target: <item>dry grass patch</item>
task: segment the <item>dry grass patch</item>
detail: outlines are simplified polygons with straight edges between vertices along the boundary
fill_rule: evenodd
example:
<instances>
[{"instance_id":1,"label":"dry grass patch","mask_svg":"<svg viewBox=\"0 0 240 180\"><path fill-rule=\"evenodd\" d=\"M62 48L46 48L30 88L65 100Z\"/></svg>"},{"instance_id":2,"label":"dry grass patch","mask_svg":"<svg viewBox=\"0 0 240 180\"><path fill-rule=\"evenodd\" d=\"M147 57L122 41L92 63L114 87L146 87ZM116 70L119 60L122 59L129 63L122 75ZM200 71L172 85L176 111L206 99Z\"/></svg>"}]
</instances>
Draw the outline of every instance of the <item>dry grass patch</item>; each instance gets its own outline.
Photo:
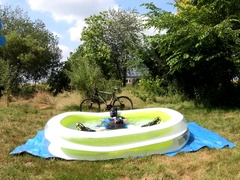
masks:
<instances>
[{"instance_id":1,"label":"dry grass patch","mask_svg":"<svg viewBox=\"0 0 240 180\"><path fill-rule=\"evenodd\" d=\"M50 108L53 109L64 110L62 109L68 106L74 106L72 105L78 106L82 100L82 99L81 95L77 92L66 92L62 93L57 96L53 96L50 94L46 92L39 92L31 99L17 99L9 104L27 105L32 106L36 108L41 110ZM6 98L4 97L0 99L0 106L5 106L6 108Z\"/></svg>"},{"instance_id":2,"label":"dry grass patch","mask_svg":"<svg viewBox=\"0 0 240 180\"><path fill-rule=\"evenodd\" d=\"M70 92L65 92L61 94L60 94L56 97L55 98L55 107L58 109L63 109L64 107L71 106L78 106L78 109L75 110L79 110L79 106L81 101L82 101L82 97L78 92L68 93Z\"/></svg>"}]
</instances>

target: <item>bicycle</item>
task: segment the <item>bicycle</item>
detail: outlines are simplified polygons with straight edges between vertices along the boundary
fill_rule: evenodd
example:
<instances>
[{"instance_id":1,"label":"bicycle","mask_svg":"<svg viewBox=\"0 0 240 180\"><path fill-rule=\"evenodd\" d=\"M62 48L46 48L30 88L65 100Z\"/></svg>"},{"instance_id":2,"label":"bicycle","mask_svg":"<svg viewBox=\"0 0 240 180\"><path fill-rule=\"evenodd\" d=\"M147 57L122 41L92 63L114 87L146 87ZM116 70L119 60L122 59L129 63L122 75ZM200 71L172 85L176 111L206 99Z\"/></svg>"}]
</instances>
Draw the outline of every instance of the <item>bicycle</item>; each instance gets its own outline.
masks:
<instances>
[{"instance_id":1,"label":"bicycle","mask_svg":"<svg viewBox=\"0 0 240 180\"><path fill-rule=\"evenodd\" d=\"M103 104L105 104L106 108L105 110L110 110L112 106L113 107L117 107L118 110L126 110L133 109L133 105L132 101L129 97L125 96L116 96L116 92L120 89L118 88L113 88L113 92L101 91L98 90L96 86L93 87L94 92L90 98L87 98L83 100L80 104L80 111L91 112L99 112L100 110L100 102ZM108 105L107 101L99 94L104 94L111 95L110 103Z\"/></svg>"}]
</instances>

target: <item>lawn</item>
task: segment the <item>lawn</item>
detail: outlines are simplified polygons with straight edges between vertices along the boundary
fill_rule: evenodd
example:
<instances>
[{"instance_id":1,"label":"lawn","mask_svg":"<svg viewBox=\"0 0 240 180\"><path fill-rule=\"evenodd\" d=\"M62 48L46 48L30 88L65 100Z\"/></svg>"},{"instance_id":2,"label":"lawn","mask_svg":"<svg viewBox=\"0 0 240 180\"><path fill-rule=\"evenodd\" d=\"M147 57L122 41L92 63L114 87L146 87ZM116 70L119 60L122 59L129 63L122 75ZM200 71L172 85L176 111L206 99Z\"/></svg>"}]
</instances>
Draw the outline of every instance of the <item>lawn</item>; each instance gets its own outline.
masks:
<instances>
[{"instance_id":1,"label":"lawn","mask_svg":"<svg viewBox=\"0 0 240 180\"><path fill-rule=\"evenodd\" d=\"M131 158L91 162L85 161L68 161L54 158L46 159L33 156L25 153L20 155L8 155L12 150L18 146L24 144L29 138L33 138L39 130L43 129L47 121L52 117L60 113L68 111L78 110L79 103L82 97L76 93L65 93L56 97L52 97L45 93L38 94L34 99L26 100L15 99L10 103L10 107L6 107L5 98L0 99L0 133L1 137L0 144L1 148L0 163L0 179L6 180L15 179L64 179L68 180L81 179L87 180L100 179L106 180L119 179L145 179L149 180L160 179L172 179L176 180L181 179L207 179L211 180L228 179L240 179L240 149L238 145L240 144L240 110L207 109L196 105L189 101L184 101L179 97L159 97L155 103L151 102L143 102L125 90L124 94L130 96L133 101L135 108L156 107L165 107L174 109L182 113L189 122L195 122L205 128L215 132L237 145L231 149L227 147L220 150L205 148L193 153L181 153L171 157L164 155L155 155L139 158Z\"/></svg>"}]
</instances>

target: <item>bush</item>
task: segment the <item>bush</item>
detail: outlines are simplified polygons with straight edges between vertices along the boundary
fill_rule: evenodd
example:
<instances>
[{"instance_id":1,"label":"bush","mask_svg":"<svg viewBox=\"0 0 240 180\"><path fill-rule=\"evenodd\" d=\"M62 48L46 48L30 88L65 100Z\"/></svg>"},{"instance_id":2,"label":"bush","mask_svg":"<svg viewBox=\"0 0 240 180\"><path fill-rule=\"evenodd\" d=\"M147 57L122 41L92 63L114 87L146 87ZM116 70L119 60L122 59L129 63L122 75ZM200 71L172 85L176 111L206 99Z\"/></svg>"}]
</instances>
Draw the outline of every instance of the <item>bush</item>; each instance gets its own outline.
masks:
<instances>
[{"instance_id":1,"label":"bush","mask_svg":"<svg viewBox=\"0 0 240 180\"><path fill-rule=\"evenodd\" d=\"M161 79L157 77L155 79L151 77L144 77L144 78L140 80L138 84L137 83L136 88L134 88L132 93L136 96L140 98L141 100L146 101L156 101L156 97L159 96L166 95L167 93L167 92L162 86L163 79Z\"/></svg>"},{"instance_id":2,"label":"bush","mask_svg":"<svg viewBox=\"0 0 240 180\"><path fill-rule=\"evenodd\" d=\"M25 84L21 86L20 89L20 93L19 95L25 99L33 98L36 92L36 86L31 85L27 84Z\"/></svg>"},{"instance_id":3,"label":"bush","mask_svg":"<svg viewBox=\"0 0 240 180\"><path fill-rule=\"evenodd\" d=\"M50 87L46 84L42 83L38 84L25 84L21 85L19 89L18 94L14 94L17 96L19 96L25 99L35 98L33 97L35 96L37 92L48 92Z\"/></svg>"}]
</instances>

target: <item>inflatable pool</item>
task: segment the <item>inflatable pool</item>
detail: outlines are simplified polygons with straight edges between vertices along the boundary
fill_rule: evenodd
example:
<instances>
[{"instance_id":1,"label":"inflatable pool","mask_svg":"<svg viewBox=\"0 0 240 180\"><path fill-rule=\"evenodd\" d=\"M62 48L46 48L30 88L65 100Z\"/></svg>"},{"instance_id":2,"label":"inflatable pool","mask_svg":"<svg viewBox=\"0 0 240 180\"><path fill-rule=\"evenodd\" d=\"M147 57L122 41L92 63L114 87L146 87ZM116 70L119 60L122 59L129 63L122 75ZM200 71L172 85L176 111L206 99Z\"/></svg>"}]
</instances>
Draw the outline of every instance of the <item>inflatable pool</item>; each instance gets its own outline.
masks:
<instances>
[{"instance_id":1,"label":"inflatable pool","mask_svg":"<svg viewBox=\"0 0 240 180\"><path fill-rule=\"evenodd\" d=\"M127 110L119 111L118 114L128 119L130 124L135 124L134 128L102 131L103 132L92 132L78 131L75 125L78 121L95 130L101 119L109 117L109 112L94 113L84 112L68 112L60 114L50 119L47 123L44 129L44 139L50 153L57 157L70 160L102 160L131 157L138 157L156 154L160 154L177 151L183 147L187 142L190 134L187 126L187 122L182 114L174 110L165 108L148 108L144 109ZM161 123L153 126L145 127L140 126L151 121L156 117L160 117Z\"/></svg>"}]
</instances>

